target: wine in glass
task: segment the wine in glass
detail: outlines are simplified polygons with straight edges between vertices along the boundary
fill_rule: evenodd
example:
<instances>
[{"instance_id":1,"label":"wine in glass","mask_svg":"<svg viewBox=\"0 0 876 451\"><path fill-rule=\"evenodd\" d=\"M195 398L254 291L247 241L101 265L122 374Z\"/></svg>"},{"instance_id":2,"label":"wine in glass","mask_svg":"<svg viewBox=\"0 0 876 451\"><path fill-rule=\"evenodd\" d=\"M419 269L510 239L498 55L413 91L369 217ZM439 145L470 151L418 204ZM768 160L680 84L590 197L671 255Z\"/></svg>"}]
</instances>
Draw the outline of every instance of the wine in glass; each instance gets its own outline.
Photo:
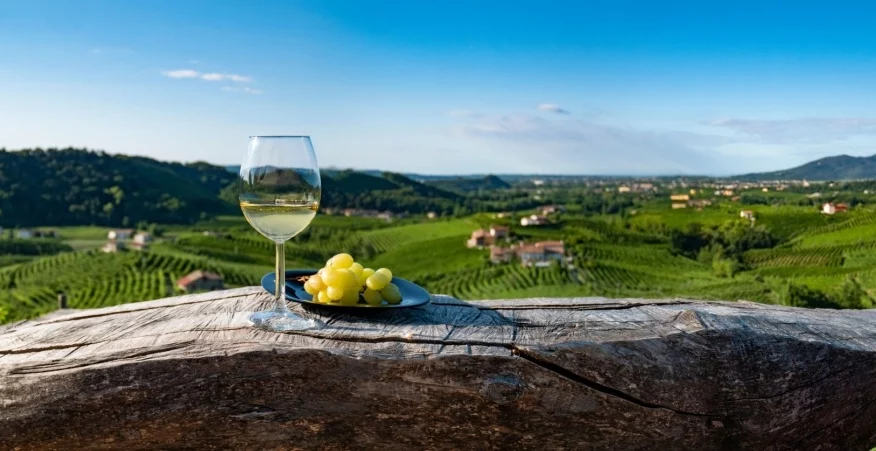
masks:
<instances>
[{"instance_id":1,"label":"wine in glass","mask_svg":"<svg viewBox=\"0 0 876 451\"><path fill-rule=\"evenodd\" d=\"M276 251L275 305L272 310L252 313L250 319L256 327L277 331L307 330L319 327L323 324L316 320L304 318L291 312L286 304L285 293L285 242L303 231L310 223L316 214L321 194L321 181L316 158L310 138L306 136L251 136L240 170L239 191L240 207L246 219L253 228L275 243Z\"/></svg>"}]
</instances>

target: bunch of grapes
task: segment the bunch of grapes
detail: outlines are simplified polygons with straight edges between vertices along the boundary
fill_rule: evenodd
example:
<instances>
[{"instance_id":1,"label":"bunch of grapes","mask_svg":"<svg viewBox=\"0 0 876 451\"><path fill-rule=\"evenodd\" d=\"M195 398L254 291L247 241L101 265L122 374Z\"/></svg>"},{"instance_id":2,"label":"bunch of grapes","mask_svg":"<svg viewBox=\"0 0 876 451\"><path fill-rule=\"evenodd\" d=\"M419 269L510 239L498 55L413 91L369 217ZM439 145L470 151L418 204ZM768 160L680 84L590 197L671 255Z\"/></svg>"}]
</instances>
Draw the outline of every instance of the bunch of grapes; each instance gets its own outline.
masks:
<instances>
[{"instance_id":1,"label":"bunch of grapes","mask_svg":"<svg viewBox=\"0 0 876 451\"><path fill-rule=\"evenodd\" d=\"M346 253L340 253L328 260L325 267L319 270L317 274L310 277L304 285L305 291L313 296L314 301L321 303L337 303L343 305L357 305L361 300L370 305L380 305L385 301L389 304L399 304L402 300L401 294L397 286L392 283L392 272L384 267L377 270L365 268L359 263L355 262L353 257Z\"/></svg>"}]
</instances>

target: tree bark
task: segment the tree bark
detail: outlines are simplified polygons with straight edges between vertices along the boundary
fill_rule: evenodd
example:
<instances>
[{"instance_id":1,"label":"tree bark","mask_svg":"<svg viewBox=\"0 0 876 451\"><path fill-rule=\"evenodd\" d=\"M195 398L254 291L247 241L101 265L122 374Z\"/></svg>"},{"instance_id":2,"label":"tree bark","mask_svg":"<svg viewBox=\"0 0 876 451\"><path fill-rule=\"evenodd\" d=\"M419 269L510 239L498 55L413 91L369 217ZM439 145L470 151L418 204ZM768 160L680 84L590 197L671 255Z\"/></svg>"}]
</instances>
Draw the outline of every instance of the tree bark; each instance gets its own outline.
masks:
<instances>
[{"instance_id":1,"label":"tree bark","mask_svg":"<svg viewBox=\"0 0 876 451\"><path fill-rule=\"evenodd\" d=\"M318 316L329 325L323 330L287 333L266 332L248 326L248 313L270 307L272 297L258 288L243 288L50 316L0 328L0 449L399 449L644 449L863 450L876 444L876 311L808 310L747 303L701 302L683 300L539 299L463 302L441 295L422 308L353 314L291 306L298 314Z\"/></svg>"}]
</instances>

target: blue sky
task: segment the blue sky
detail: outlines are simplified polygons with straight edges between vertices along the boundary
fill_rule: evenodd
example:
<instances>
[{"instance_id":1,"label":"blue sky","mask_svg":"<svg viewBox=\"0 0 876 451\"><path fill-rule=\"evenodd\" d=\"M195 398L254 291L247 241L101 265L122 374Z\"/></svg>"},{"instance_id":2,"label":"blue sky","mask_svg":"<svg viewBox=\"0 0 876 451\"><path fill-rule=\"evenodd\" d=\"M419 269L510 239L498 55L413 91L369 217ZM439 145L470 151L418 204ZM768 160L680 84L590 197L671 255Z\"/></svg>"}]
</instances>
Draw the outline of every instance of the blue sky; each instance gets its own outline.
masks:
<instances>
[{"instance_id":1,"label":"blue sky","mask_svg":"<svg viewBox=\"0 0 876 451\"><path fill-rule=\"evenodd\" d=\"M790 10L780 2L650 2L348 1L52 1L0 0L0 148L80 146L178 161L205 160L221 164L237 164L250 134L310 134L322 165L436 173L727 174L784 168L830 154L870 155L876 153L876 34L871 31L876 8L864 2L799 2Z\"/></svg>"}]
</instances>

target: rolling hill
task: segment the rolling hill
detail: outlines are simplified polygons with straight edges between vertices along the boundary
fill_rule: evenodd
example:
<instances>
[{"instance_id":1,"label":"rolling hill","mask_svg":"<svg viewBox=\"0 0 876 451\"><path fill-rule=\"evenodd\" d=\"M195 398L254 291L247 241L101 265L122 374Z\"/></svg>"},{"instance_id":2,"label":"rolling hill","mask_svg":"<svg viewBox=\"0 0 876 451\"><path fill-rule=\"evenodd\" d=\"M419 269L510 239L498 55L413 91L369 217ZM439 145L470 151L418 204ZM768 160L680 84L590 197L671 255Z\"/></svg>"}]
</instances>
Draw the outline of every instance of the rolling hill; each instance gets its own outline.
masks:
<instances>
[{"instance_id":1,"label":"rolling hill","mask_svg":"<svg viewBox=\"0 0 876 451\"><path fill-rule=\"evenodd\" d=\"M794 168L771 172L746 174L733 178L740 180L846 180L876 179L876 155L865 157L857 157L846 155L840 155L819 159Z\"/></svg>"},{"instance_id":2,"label":"rolling hill","mask_svg":"<svg viewBox=\"0 0 876 451\"><path fill-rule=\"evenodd\" d=\"M204 215L220 214L229 211L228 205L218 198L218 192L236 178L224 168L201 162L187 164L163 162L149 158L110 154L82 149L67 148L63 149L28 149L17 151L0 150L0 226L71 225L92 225L133 226L142 221L160 223L189 223L199 220Z\"/></svg>"}]
</instances>

